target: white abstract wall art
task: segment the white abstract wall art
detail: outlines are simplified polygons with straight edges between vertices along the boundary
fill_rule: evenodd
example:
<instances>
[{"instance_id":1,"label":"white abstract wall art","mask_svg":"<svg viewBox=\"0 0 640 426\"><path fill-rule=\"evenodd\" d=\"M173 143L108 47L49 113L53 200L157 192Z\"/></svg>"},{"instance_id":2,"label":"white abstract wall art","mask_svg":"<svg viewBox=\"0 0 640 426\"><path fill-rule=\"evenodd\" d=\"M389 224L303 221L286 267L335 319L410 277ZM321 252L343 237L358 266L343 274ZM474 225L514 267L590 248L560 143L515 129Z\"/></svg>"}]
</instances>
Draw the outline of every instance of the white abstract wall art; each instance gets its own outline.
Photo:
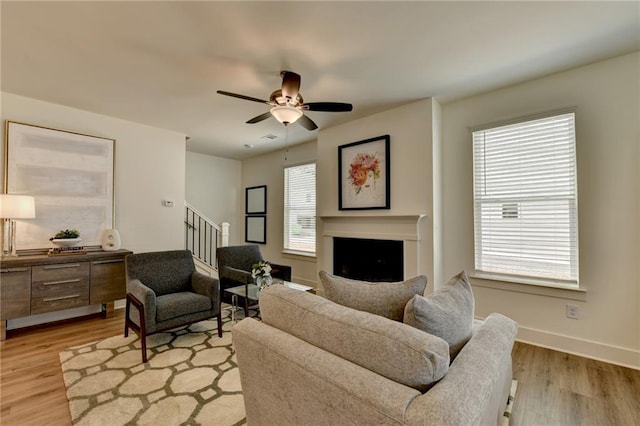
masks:
<instances>
[{"instance_id":1,"label":"white abstract wall art","mask_svg":"<svg viewBox=\"0 0 640 426\"><path fill-rule=\"evenodd\" d=\"M36 219L18 221L17 250L31 250L51 247L48 239L60 230L67 229L78 229L85 247L100 246L103 229L114 228L114 182L115 140L48 128L29 124L7 121L5 129L5 162L4 192L11 194L33 195L36 203Z\"/></svg>"}]
</instances>

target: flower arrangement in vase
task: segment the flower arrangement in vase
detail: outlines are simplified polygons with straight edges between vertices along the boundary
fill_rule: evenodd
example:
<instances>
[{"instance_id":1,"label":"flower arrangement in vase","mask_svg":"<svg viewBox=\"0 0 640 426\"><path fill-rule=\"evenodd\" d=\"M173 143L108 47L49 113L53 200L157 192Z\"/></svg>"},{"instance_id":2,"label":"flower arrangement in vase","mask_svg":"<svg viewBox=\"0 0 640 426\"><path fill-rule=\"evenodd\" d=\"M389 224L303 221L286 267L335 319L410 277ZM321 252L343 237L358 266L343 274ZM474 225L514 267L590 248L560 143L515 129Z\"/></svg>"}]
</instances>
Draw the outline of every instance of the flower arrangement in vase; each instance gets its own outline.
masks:
<instances>
[{"instance_id":1,"label":"flower arrangement in vase","mask_svg":"<svg viewBox=\"0 0 640 426\"><path fill-rule=\"evenodd\" d=\"M268 261L260 261L252 265L252 276L254 279L259 290L262 290L272 284L272 280L271 273L272 268Z\"/></svg>"}]
</instances>

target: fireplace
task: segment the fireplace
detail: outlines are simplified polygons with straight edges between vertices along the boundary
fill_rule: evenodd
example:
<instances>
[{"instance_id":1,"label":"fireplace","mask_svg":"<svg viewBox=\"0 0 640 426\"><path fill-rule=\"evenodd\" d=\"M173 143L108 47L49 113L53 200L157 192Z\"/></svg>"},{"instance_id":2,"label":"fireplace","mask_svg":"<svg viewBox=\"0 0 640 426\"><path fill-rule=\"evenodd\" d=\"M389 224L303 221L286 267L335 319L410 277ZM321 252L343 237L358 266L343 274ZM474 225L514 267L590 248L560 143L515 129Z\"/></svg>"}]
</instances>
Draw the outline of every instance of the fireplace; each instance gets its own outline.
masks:
<instances>
[{"instance_id":1,"label":"fireplace","mask_svg":"<svg viewBox=\"0 0 640 426\"><path fill-rule=\"evenodd\" d=\"M396 282L430 272L429 264L424 262L424 259L430 259L432 255L427 222L423 214L418 215L358 215L318 216L321 221L322 244L318 254L319 270L330 271L337 275L345 275L341 272L342 266L335 267L334 256L334 245L337 239L360 239L365 241L369 244L374 244L378 241L395 241L391 244L399 244L400 262L403 266ZM374 269L374 265L368 268Z\"/></svg>"},{"instance_id":2,"label":"fireplace","mask_svg":"<svg viewBox=\"0 0 640 426\"><path fill-rule=\"evenodd\" d=\"M333 237L333 273L346 278L376 282L395 282L404 280L404 270L403 240L390 240Z\"/></svg>"}]
</instances>

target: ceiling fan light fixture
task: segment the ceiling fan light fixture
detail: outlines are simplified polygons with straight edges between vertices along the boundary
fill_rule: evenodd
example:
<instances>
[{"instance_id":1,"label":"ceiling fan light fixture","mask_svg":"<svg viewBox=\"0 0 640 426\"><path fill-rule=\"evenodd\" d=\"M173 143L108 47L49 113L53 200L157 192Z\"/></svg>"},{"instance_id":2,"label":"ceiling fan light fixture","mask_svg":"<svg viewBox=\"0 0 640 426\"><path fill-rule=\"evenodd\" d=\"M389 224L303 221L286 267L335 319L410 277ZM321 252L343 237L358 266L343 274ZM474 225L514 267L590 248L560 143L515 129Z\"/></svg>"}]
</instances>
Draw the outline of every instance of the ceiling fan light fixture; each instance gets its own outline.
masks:
<instances>
[{"instance_id":1,"label":"ceiling fan light fixture","mask_svg":"<svg viewBox=\"0 0 640 426\"><path fill-rule=\"evenodd\" d=\"M270 109L270 113L281 123L286 125L291 124L298 120L303 114L303 112L295 107L287 106L276 106Z\"/></svg>"}]
</instances>

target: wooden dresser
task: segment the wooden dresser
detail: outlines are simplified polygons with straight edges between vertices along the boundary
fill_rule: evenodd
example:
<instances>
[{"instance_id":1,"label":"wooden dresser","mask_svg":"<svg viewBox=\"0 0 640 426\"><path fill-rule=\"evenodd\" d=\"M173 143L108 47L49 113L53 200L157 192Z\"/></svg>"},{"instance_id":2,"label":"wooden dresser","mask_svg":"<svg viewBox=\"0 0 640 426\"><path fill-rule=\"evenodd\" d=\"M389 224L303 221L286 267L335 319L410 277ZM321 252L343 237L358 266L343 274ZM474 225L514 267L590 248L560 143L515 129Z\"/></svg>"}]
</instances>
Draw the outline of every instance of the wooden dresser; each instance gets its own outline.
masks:
<instances>
[{"instance_id":1,"label":"wooden dresser","mask_svg":"<svg viewBox=\"0 0 640 426\"><path fill-rule=\"evenodd\" d=\"M102 304L103 314L106 318L113 315L114 301L126 297L125 269L124 257L133 252L126 250L115 251L91 251L86 254L62 256L32 255L1 259L0 265L0 340L6 339L6 320L84 306Z\"/></svg>"}]
</instances>

